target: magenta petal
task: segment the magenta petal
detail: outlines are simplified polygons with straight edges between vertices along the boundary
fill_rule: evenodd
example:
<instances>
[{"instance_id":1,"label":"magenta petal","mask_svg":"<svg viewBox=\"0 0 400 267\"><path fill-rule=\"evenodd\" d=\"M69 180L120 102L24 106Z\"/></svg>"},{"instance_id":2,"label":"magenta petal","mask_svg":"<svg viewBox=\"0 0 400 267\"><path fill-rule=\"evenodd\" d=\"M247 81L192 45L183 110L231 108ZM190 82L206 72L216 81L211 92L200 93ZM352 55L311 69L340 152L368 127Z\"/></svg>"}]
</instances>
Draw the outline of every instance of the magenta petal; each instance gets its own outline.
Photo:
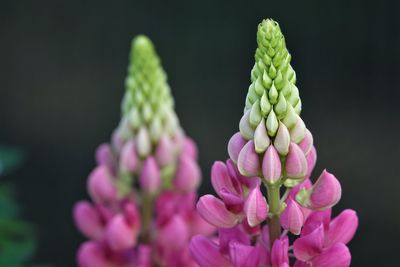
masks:
<instances>
[{"instance_id":1,"label":"magenta petal","mask_svg":"<svg viewBox=\"0 0 400 267\"><path fill-rule=\"evenodd\" d=\"M140 174L139 181L141 188L146 192L151 193L155 193L159 188L161 183L160 170L158 166L157 165L155 158L151 156L149 156L144 162L143 167Z\"/></svg>"},{"instance_id":2,"label":"magenta petal","mask_svg":"<svg viewBox=\"0 0 400 267\"><path fill-rule=\"evenodd\" d=\"M140 245L138 249L137 256L138 257L137 262L138 267L151 267L152 265L152 261L151 254L152 250L150 246L146 245Z\"/></svg>"},{"instance_id":3,"label":"magenta petal","mask_svg":"<svg viewBox=\"0 0 400 267\"><path fill-rule=\"evenodd\" d=\"M214 243L214 242L203 236L194 236L191 241L189 247L192 256L199 266L200 267L230 267L232 266L229 260L220 253L218 245Z\"/></svg>"},{"instance_id":4,"label":"magenta petal","mask_svg":"<svg viewBox=\"0 0 400 267\"><path fill-rule=\"evenodd\" d=\"M231 159L235 162L237 162L239 154L241 150L244 146L246 143L246 141L238 131L237 133L232 136L228 143L228 153Z\"/></svg>"},{"instance_id":5,"label":"magenta petal","mask_svg":"<svg viewBox=\"0 0 400 267\"><path fill-rule=\"evenodd\" d=\"M213 225L217 227L225 228L229 228L235 226L238 222L238 218L232 213L226 209L225 204L221 200L217 198L212 195L203 195L199 200L197 204L197 210L201 217L208 222Z\"/></svg>"},{"instance_id":6,"label":"magenta petal","mask_svg":"<svg viewBox=\"0 0 400 267\"><path fill-rule=\"evenodd\" d=\"M95 240L100 240L102 237L104 229L101 218L98 212L92 205L92 204L86 201L80 201L75 204L73 211L73 215L75 223L79 230L85 235L89 238Z\"/></svg>"},{"instance_id":7,"label":"magenta petal","mask_svg":"<svg viewBox=\"0 0 400 267\"><path fill-rule=\"evenodd\" d=\"M293 266L294 267L310 267L310 265L305 262L304 262L297 260Z\"/></svg>"},{"instance_id":8,"label":"magenta petal","mask_svg":"<svg viewBox=\"0 0 400 267\"><path fill-rule=\"evenodd\" d=\"M110 172L105 165L100 165L95 168L89 176L87 184L88 190L91 197L97 202L111 202L115 200L117 196L117 191L113 181L112 176Z\"/></svg>"},{"instance_id":9,"label":"magenta petal","mask_svg":"<svg viewBox=\"0 0 400 267\"><path fill-rule=\"evenodd\" d=\"M339 182L334 175L324 170L316 182L311 189L311 192L309 202L310 208L315 209L324 209L329 208L333 206L340 200L341 196L341 187Z\"/></svg>"},{"instance_id":10,"label":"magenta petal","mask_svg":"<svg viewBox=\"0 0 400 267\"><path fill-rule=\"evenodd\" d=\"M213 164L211 171L211 182L214 189L221 197L220 193L223 189L229 192L235 192L236 194L236 189L234 185L231 177L229 174L227 167L223 162L218 161Z\"/></svg>"},{"instance_id":11,"label":"magenta petal","mask_svg":"<svg viewBox=\"0 0 400 267\"><path fill-rule=\"evenodd\" d=\"M295 257L299 260L307 262L317 255L321 253L323 247L324 237L324 229L322 223L321 225L308 235L302 236L294 241L293 246L293 250Z\"/></svg>"},{"instance_id":12,"label":"magenta petal","mask_svg":"<svg viewBox=\"0 0 400 267\"><path fill-rule=\"evenodd\" d=\"M223 253L228 253L229 249L229 243L233 241L234 242L238 242L245 245L250 245L250 237L241 229L240 225L239 225L232 228L222 228L218 229L218 234L220 250Z\"/></svg>"},{"instance_id":13,"label":"magenta petal","mask_svg":"<svg viewBox=\"0 0 400 267\"><path fill-rule=\"evenodd\" d=\"M313 267L346 267L350 266L351 260L351 255L349 250L345 244L341 243L336 243L331 247L326 250L320 255L316 257L311 261Z\"/></svg>"},{"instance_id":14,"label":"magenta petal","mask_svg":"<svg viewBox=\"0 0 400 267\"><path fill-rule=\"evenodd\" d=\"M285 164L286 174L289 178L297 179L305 177L307 173L307 162L303 152L296 143L291 143L289 147L289 152L287 156Z\"/></svg>"},{"instance_id":15,"label":"magenta petal","mask_svg":"<svg viewBox=\"0 0 400 267\"><path fill-rule=\"evenodd\" d=\"M237 165L239 170L242 175L251 177L255 176L259 176L258 175L260 171L260 160L258 155L255 150L254 143L255 142L251 140L246 143L246 144L242 149L239 154Z\"/></svg>"},{"instance_id":16,"label":"magenta petal","mask_svg":"<svg viewBox=\"0 0 400 267\"><path fill-rule=\"evenodd\" d=\"M280 239L276 239L273 244L271 251L271 258L272 266L275 267L279 267L288 266L289 261L288 254L288 238L287 236Z\"/></svg>"},{"instance_id":17,"label":"magenta petal","mask_svg":"<svg viewBox=\"0 0 400 267\"><path fill-rule=\"evenodd\" d=\"M190 157L185 155L181 155L173 183L176 189L183 192L187 192L194 191L198 186L200 182L201 178L201 172L199 167L194 159Z\"/></svg>"},{"instance_id":18,"label":"magenta petal","mask_svg":"<svg viewBox=\"0 0 400 267\"><path fill-rule=\"evenodd\" d=\"M221 189L219 193L220 196L227 207L232 211L236 213L241 211L243 207L243 199L242 197L237 195L230 192L225 189Z\"/></svg>"},{"instance_id":19,"label":"magenta petal","mask_svg":"<svg viewBox=\"0 0 400 267\"><path fill-rule=\"evenodd\" d=\"M314 231L316 229L322 224L325 231L325 232L328 230L331 217L331 209L325 209L327 210L319 211L313 211L308 217L301 232L301 236L307 235Z\"/></svg>"},{"instance_id":20,"label":"magenta petal","mask_svg":"<svg viewBox=\"0 0 400 267\"><path fill-rule=\"evenodd\" d=\"M105 238L111 249L115 251L120 251L131 248L136 244L138 232L138 228L133 225L130 225L122 214L118 214L111 220L107 226L106 232L105 234Z\"/></svg>"},{"instance_id":21,"label":"magenta petal","mask_svg":"<svg viewBox=\"0 0 400 267\"><path fill-rule=\"evenodd\" d=\"M262 194L259 187L254 187L250 192L245 203L244 210L247 218L248 224L252 227L256 226L262 222L267 218L268 214L268 205L265 198Z\"/></svg>"},{"instance_id":22,"label":"magenta petal","mask_svg":"<svg viewBox=\"0 0 400 267\"><path fill-rule=\"evenodd\" d=\"M107 258L103 249L100 244L92 241L88 241L88 242L83 243L80 247L77 254L77 261L79 266L82 267L107 267L111 266L111 263Z\"/></svg>"},{"instance_id":23,"label":"magenta petal","mask_svg":"<svg viewBox=\"0 0 400 267\"><path fill-rule=\"evenodd\" d=\"M283 228L290 231L292 233L296 235L299 235L304 222L304 216L302 211L300 207L294 200L290 199L288 199L287 204L287 206L283 212L280 217L280 222Z\"/></svg>"},{"instance_id":24,"label":"magenta petal","mask_svg":"<svg viewBox=\"0 0 400 267\"><path fill-rule=\"evenodd\" d=\"M180 215L174 215L171 219L160 231L158 237L158 241L164 248L169 250L173 249L174 250L183 248L187 242L189 238L189 232L188 225Z\"/></svg>"},{"instance_id":25,"label":"magenta petal","mask_svg":"<svg viewBox=\"0 0 400 267\"><path fill-rule=\"evenodd\" d=\"M270 145L267 149L264 155L262 163L262 169L263 177L267 182L274 183L278 181L280 179L281 175L281 161L277 151L273 145Z\"/></svg>"},{"instance_id":26,"label":"magenta petal","mask_svg":"<svg viewBox=\"0 0 400 267\"><path fill-rule=\"evenodd\" d=\"M347 210L342 211L338 216L333 219L329 225L329 230L327 234L326 242L326 246L330 246L332 244L340 242L340 243L347 244L353 237L355 233L358 226L358 218L355 211L350 209L345 209Z\"/></svg>"},{"instance_id":27,"label":"magenta petal","mask_svg":"<svg viewBox=\"0 0 400 267\"><path fill-rule=\"evenodd\" d=\"M229 248L230 246L230 257L232 261L234 267L258 267L260 262L260 258L261 254L259 250L252 246L239 243L240 242L231 242Z\"/></svg>"}]
</instances>

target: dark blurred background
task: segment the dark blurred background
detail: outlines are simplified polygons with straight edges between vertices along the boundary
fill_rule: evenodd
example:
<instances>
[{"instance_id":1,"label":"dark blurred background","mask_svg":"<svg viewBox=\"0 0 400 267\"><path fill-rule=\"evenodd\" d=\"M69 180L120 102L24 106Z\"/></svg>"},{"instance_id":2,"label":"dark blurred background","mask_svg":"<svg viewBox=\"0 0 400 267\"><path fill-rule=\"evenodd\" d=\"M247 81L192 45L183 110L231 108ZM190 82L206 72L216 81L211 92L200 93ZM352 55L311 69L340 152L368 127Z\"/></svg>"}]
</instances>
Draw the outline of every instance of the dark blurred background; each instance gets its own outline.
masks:
<instances>
[{"instance_id":1,"label":"dark blurred background","mask_svg":"<svg viewBox=\"0 0 400 267\"><path fill-rule=\"evenodd\" d=\"M36 224L39 232L39 247L34 262L50 263L58 267L75 266L75 252L83 238L74 227L71 217L71 208L76 201L87 197L85 186L87 175L94 166L94 152L97 145L108 140L112 131L118 124L131 37L141 33L149 35L155 43L169 77L176 103L176 109L184 129L198 142L204 179L201 192L210 191L209 171L213 160L223 160L227 157L226 146L228 139L238 128L254 60L257 24L264 18L271 17L280 23L292 55L303 105L303 119L314 135L319 158L314 176L326 167L341 179L344 195L335 212L347 207L356 209L360 218L360 226L356 237L350 244L353 256L353 266L398 266L398 244L400 240L399 173L400 133L399 90L400 58L399 1L223 1L210 0L173 2L169 1L49 1L0 1L0 143L22 147L28 158L19 170L4 178L17 186L19 203L24 207L24 218Z\"/></svg>"}]
</instances>

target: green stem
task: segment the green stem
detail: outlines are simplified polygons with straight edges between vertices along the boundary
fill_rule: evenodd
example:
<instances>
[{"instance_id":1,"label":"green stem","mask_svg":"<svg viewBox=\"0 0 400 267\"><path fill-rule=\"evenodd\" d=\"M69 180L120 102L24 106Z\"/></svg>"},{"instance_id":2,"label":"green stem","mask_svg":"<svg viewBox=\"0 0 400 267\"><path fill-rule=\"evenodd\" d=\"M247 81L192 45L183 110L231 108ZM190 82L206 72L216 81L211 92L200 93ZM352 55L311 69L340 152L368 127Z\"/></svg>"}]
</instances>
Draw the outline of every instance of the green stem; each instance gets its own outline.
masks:
<instances>
[{"instance_id":1,"label":"green stem","mask_svg":"<svg viewBox=\"0 0 400 267\"><path fill-rule=\"evenodd\" d=\"M267 190L268 200L271 216L269 219L269 231L271 248L275 240L279 238L281 234L281 228L279 220L280 211L281 207L280 196L280 184L270 185L271 184L266 184Z\"/></svg>"},{"instance_id":2,"label":"green stem","mask_svg":"<svg viewBox=\"0 0 400 267\"><path fill-rule=\"evenodd\" d=\"M151 243L151 236L150 227L152 218L153 204L153 198L154 197L149 194L144 193L143 195L142 212L142 222L143 230L142 235L143 241L146 245Z\"/></svg>"}]
</instances>

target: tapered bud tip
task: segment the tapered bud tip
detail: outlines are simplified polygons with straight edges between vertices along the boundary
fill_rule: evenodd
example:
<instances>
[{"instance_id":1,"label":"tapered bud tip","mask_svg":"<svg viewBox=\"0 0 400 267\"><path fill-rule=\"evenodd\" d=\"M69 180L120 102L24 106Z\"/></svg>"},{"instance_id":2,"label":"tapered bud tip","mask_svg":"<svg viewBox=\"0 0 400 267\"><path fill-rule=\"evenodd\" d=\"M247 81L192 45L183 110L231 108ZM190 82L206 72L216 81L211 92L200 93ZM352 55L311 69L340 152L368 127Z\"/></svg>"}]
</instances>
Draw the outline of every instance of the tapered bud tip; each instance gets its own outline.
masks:
<instances>
[{"instance_id":1,"label":"tapered bud tip","mask_svg":"<svg viewBox=\"0 0 400 267\"><path fill-rule=\"evenodd\" d=\"M262 194L259 187L258 186L254 188L250 191L250 192L245 203L245 207L244 208L248 223L251 227L253 227L259 224L265 220L267 218L268 214L268 205L265 198Z\"/></svg>"},{"instance_id":2,"label":"tapered bud tip","mask_svg":"<svg viewBox=\"0 0 400 267\"><path fill-rule=\"evenodd\" d=\"M228 153L230 158L236 163L238 159L239 153L246 143L246 141L242 136L240 132L235 133L230 139L228 143Z\"/></svg>"},{"instance_id":3,"label":"tapered bud tip","mask_svg":"<svg viewBox=\"0 0 400 267\"><path fill-rule=\"evenodd\" d=\"M278 130L274 141L274 145L279 154L283 156L286 156L289 150L290 140L290 135L288 130L286 126L281 122L280 121Z\"/></svg>"},{"instance_id":4,"label":"tapered bud tip","mask_svg":"<svg viewBox=\"0 0 400 267\"><path fill-rule=\"evenodd\" d=\"M150 156L145 160L140 174L139 181L141 188L146 192L151 193L155 193L159 189L161 182L160 171L158 166L154 157Z\"/></svg>"},{"instance_id":5,"label":"tapered bud tip","mask_svg":"<svg viewBox=\"0 0 400 267\"><path fill-rule=\"evenodd\" d=\"M307 173L307 162L304 154L297 144L293 143L291 143L289 147L289 152L287 156L286 163L285 162L286 173L289 178L296 179L301 179L305 177Z\"/></svg>"},{"instance_id":6,"label":"tapered bud tip","mask_svg":"<svg viewBox=\"0 0 400 267\"><path fill-rule=\"evenodd\" d=\"M267 182L272 184L276 182L280 179L281 175L281 161L277 151L273 145L270 145L264 155L262 165L262 169L263 177Z\"/></svg>"},{"instance_id":7,"label":"tapered bud tip","mask_svg":"<svg viewBox=\"0 0 400 267\"><path fill-rule=\"evenodd\" d=\"M133 50L148 49L149 47L153 47L153 45L151 41L147 36L143 35L139 35L135 37L134 37L132 41L132 48Z\"/></svg>"},{"instance_id":8,"label":"tapered bud tip","mask_svg":"<svg viewBox=\"0 0 400 267\"><path fill-rule=\"evenodd\" d=\"M260 160L258 155L255 150L254 141L250 140L246 144L239 153L237 165L239 170L242 175L250 177L257 176L259 175L260 171Z\"/></svg>"},{"instance_id":9,"label":"tapered bud tip","mask_svg":"<svg viewBox=\"0 0 400 267\"><path fill-rule=\"evenodd\" d=\"M340 200L341 196L341 187L339 182L334 175L324 170L316 182L311 189L309 203L310 207L314 209L324 209L329 208L333 206Z\"/></svg>"}]
</instances>

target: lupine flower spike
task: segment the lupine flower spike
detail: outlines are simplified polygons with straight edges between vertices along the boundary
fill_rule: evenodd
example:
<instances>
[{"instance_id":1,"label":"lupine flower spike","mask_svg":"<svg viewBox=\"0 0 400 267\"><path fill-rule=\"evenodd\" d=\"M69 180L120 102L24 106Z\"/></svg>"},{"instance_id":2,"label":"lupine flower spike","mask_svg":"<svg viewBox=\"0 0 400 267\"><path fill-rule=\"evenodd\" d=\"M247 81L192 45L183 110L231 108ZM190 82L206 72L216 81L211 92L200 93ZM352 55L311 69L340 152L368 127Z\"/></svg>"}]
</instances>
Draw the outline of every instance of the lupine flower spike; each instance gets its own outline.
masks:
<instances>
[{"instance_id":1,"label":"lupine flower spike","mask_svg":"<svg viewBox=\"0 0 400 267\"><path fill-rule=\"evenodd\" d=\"M195 211L196 195L195 191L199 184L201 175L197 160L197 149L193 141L185 135L179 124L174 108L174 104L164 72L150 40L144 36L138 36L132 41L131 60L126 81L126 90L122 105L122 117L119 125L112 135L112 141L99 146L96 153L97 166L89 176L87 184L89 194L94 202L80 201L75 205L73 213L75 222L79 230L90 240L80 246L77 257L79 267L107 267L116 266L120 267L183 266L196 266L189 252L188 246L191 236L198 234L210 235L215 229L206 222Z\"/></svg>"},{"instance_id":2,"label":"lupine flower spike","mask_svg":"<svg viewBox=\"0 0 400 267\"><path fill-rule=\"evenodd\" d=\"M200 267L232 266L239 267L271 266L276 267L292 266L301 267L346 267L350 265L351 257L347 244L352 239L358 225L358 219L354 210L346 210L331 220L331 209L341 198L341 185L334 175L325 170L313 185L310 176L316 160L316 151L313 145L313 137L300 116L302 107L296 82L296 75L291 65L291 56L286 47L285 39L277 22L267 18L259 24L257 34L257 48L255 54L255 63L251 73L251 81L246 99L244 113L239 123L239 132L235 133L228 143L228 153L230 158L225 162L216 162L211 171L212 184L219 198L210 195L202 196L197 205L197 210L204 219L219 229L217 238L210 238L200 235L194 237L191 242L190 249L193 256ZM291 245L288 240L295 240Z\"/></svg>"}]
</instances>

